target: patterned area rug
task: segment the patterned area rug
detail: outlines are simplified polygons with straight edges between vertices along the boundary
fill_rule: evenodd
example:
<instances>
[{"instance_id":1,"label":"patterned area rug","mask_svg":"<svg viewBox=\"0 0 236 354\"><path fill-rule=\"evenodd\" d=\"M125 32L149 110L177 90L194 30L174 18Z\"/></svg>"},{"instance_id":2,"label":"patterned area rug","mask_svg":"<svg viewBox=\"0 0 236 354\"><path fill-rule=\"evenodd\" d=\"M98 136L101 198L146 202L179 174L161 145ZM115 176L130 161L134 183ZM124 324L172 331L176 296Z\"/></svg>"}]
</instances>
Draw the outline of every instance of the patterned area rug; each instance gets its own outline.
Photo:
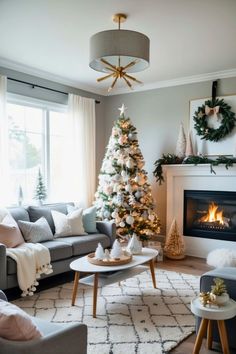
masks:
<instances>
[{"instance_id":1,"label":"patterned area rug","mask_svg":"<svg viewBox=\"0 0 236 354\"><path fill-rule=\"evenodd\" d=\"M88 354L162 354L167 353L176 346L193 332L195 323L189 308L191 299L197 295L199 287L199 277L168 271L156 270L157 289L153 289L150 273L146 271L134 277L122 282L120 287L117 283L99 289L97 312L97 319L92 318L92 288L81 284L79 286L75 307L71 307L72 282L37 293L31 297L22 298L13 302L30 314L54 322L82 322L88 325Z\"/></svg>"}]
</instances>

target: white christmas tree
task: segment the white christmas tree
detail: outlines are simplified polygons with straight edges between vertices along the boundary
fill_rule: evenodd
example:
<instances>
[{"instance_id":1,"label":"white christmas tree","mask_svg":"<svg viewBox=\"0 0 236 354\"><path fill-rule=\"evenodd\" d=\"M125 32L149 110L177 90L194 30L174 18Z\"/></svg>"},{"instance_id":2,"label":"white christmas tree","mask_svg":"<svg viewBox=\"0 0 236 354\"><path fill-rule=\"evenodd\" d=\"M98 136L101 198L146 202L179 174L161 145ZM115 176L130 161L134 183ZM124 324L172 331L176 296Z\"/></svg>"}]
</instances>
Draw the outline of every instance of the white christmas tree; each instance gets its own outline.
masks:
<instances>
[{"instance_id":1,"label":"white christmas tree","mask_svg":"<svg viewBox=\"0 0 236 354\"><path fill-rule=\"evenodd\" d=\"M175 153L179 158L185 157L186 145L186 137L183 125L182 121L180 127L177 141L176 146L176 153Z\"/></svg>"},{"instance_id":2,"label":"white christmas tree","mask_svg":"<svg viewBox=\"0 0 236 354\"><path fill-rule=\"evenodd\" d=\"M141 240L145 240L160 232L160 222L154 210L154 202L151 193L151 188L147 178L147 173L143 168L144 164L144 160L138 144L136 128L132 124L130 119L125 117L125 112L126 108L122 104L120 116L114 124L100 172L98 189L95 195L96 199L95 204L97 208L97 218L101 220L107 220L114 221L117 227L117 234L123 236L137 234Z\"/></svg>"}]
</instances>

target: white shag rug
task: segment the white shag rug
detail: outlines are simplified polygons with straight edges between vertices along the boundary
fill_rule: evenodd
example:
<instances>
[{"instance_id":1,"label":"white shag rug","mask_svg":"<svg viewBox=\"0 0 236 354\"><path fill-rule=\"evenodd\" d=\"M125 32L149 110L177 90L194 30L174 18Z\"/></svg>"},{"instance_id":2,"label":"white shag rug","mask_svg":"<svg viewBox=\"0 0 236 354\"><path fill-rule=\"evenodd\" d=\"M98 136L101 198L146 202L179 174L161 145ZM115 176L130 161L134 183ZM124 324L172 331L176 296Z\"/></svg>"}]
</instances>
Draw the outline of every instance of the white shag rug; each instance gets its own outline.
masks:
<instances>
[{"instance_id":1,"label":"white shag rug","mask_svg":"<svg viewBox=\"0 0 236 354\"><path fill-rule=\"evenodd\" d=\"M192 333L195 329L195 320L190 310L191 299L199 293L199 277L173 272L161 270L156 270L157 289L153 288L150 272L148 271L122 282L120 287L117 283L99 289L97 312L97 319L92 318L92 288L81 284L80 283L75 306L71 307L71 300L73 281L35 294L31 297L22 298L13 302L19 306L31 315L55 322L81 322L88 325L88 354L162 354L167 353Z\"/></svg>"}]
</instances>

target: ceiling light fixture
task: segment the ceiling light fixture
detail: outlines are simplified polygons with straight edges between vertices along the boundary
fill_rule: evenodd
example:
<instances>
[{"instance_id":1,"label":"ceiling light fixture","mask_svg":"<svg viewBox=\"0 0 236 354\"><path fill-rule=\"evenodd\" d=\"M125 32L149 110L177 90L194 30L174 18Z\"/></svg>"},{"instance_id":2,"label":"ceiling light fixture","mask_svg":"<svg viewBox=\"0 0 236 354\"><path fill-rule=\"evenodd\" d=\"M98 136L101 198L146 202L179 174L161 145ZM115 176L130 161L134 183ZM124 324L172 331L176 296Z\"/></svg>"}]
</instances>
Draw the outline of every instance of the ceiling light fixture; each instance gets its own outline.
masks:
<instances>
[{"instance_id":1,"label":"ceiling light fixture","mask_svg":"<svg viewBox=\"0 0 236 354\"><path fill-rule=\"evenodd\" d=\"M90 40L90 61L89 66L96 71L107 73L107 75L97 79L97 83L109 78L113 78L112 84L107 91L111 91L114 87L118 79L123 79L129 88L132 89L132 83L143 83L128 73L140 72L149 66L149 38L145 35L139 32L121 29L120 24L126 21L127 15L121 13L113 15L113 21L118 24L118 29L114 30L109 30L100 32L93 35Z\"/></svg>"}]
</instances>

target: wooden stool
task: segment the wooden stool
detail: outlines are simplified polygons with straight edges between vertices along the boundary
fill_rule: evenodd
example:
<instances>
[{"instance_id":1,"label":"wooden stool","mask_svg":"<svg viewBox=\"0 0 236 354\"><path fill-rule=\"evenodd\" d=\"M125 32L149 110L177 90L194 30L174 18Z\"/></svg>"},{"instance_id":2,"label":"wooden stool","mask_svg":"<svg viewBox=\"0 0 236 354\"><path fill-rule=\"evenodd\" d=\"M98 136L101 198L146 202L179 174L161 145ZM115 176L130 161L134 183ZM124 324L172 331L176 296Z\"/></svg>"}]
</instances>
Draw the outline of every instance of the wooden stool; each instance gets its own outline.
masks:
<instances>
[{"instance_id":1,"label":"wooden stool","mask_svg":"<svg viewBox=\"0 0 236 354\"><path fill-rule=\"evenodd\" d=\"M220 307L215 306L215 305L204 307L200 301L198 297L191 301L191 310L193 314L197 316L202 318L201 322L197 336L192 354L197 354L199 353L204 335L207 333L207 348L212 350L212 339L213 335L212 330L212 325L214 320L217 322L219 333L223 354L230 354L228 343L227 333L225 324L225 320L232 318L236 316L236 302L231 299L224 305Z\"/></svg>"}]
</instances>

